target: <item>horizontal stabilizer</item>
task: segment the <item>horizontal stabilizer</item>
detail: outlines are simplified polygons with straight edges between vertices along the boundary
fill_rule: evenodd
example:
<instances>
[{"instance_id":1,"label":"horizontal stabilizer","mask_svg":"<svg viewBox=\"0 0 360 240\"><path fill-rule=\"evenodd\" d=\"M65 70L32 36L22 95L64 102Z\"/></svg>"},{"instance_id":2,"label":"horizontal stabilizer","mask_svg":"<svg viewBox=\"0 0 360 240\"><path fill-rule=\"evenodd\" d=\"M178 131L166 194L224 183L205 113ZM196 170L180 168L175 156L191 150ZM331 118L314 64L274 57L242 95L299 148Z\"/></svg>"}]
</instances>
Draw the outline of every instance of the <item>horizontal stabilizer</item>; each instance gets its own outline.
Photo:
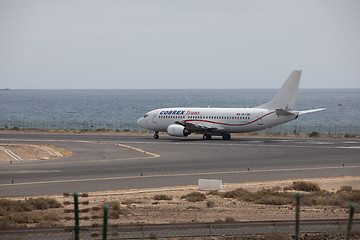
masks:
<instances>
[{"instance_id":1,"label":"horizontal stabilizer","mask_svg":"<svg viewBox=\"0 0 360 240\"><path fill-rule=\"evenodd\" d=\"M301 111L298 111L298 113L299 115L304 114L316 112L321 111L327 109L325 108L321 108L319 109L313 109Z\"/></svg>"}]
</instances>

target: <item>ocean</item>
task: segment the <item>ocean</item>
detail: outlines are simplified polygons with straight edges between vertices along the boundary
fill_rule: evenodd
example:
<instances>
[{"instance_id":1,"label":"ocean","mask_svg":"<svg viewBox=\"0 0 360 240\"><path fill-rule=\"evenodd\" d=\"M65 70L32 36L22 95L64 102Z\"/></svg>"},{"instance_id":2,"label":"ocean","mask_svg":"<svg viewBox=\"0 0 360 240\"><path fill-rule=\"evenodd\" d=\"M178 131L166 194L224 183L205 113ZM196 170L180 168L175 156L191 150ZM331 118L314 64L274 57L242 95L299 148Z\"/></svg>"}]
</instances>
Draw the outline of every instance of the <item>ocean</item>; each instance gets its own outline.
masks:
<instances>
[{"instance_id":1,"label":"ocean","mask_svg":"<svg viewBox=\"0 0 360 240\"><path fill-rule=\"evenodd\" d=\"M137 125L136 121L147 112L157 108L174 107L251 107L270 101L276 93L277 89L266 90L252 89L248 90L244 89L226 90L217 90L0 90L0 128L11 128L16 127L30 129L66 129L89 130L103 129L139 131L144 130ZM302 115L296 120L273 128L270 132L277 133L293 133L294 129L298 133L308 133L315 131L325 134L341 134L360 135L360 89L299 89L295 109L300 110L319 108L328 108L324 111L310 114Z\"/></svg>"}]
</instances>

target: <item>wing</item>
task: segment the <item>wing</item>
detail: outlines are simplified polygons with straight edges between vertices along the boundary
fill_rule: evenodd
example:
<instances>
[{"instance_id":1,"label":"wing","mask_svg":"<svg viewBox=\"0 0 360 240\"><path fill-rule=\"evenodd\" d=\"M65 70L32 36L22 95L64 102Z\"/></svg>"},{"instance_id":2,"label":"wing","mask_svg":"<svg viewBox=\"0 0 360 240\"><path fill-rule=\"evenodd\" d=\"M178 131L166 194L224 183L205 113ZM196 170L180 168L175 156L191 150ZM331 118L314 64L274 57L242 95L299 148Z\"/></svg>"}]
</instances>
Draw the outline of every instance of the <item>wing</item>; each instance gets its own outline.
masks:
<instances>
[{"instance_id":1,"label":"wing","mask_svg":"<svg viewBox=\"0 0 360 240\"><path fill-rule=\"evenodd\" d=\"M192 132L199 133L207 133L211 132L218 133L223 131L223 128L216 127L212 127L208 125L205 123L193 123L182 121L178 122L175 122L175 123L183 126L187 129Z\"/></svg>"}]
</instances>

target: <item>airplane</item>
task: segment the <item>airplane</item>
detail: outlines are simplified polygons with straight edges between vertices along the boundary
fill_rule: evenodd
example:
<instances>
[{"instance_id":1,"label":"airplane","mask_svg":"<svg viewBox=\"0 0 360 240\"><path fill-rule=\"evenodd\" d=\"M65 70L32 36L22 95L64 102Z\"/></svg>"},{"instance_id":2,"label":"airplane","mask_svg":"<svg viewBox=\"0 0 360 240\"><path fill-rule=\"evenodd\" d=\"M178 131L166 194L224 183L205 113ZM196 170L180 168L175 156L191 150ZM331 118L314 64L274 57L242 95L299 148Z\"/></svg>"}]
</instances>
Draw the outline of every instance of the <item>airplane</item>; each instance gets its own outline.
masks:
<instances>
[{"instance_id":1,"label":"airplane","mask_svg":"<svg viewBox=\"0 0 360 240\"><path fill-rule=\"evenodd\" d=\"M193 133L198 133L203 134L203 140L211 140L213 136L222 136L223 140L231 140L231 133L241 133L257 131L265 129L297 119L299 115L321 111L326 108L315 109L300 111L294 110L297 93L302 71L294 69L272 100L264 104L250 108L200 108L180 107L156 109L147 113L137 121L138 125L145 129L154 131L154 140L159 138L159 132L167 132L169 136L182 137L186 137Z\"/></svg>"}]
</instances>

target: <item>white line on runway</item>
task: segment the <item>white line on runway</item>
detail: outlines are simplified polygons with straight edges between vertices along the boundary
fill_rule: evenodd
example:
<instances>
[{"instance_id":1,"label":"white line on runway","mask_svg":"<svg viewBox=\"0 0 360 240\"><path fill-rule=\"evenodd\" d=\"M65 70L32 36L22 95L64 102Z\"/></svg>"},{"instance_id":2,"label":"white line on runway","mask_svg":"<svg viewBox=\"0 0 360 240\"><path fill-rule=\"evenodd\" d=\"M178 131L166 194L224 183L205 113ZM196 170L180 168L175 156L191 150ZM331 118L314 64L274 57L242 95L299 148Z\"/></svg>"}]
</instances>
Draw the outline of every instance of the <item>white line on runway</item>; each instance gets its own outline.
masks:
<instances>
[{"instance_id":1,"label":"white line on runway","mask_svg":"<svg viewBox=\"0 0 360 240\"><path fill-rule=\"evenodd\" d=\"M0 150L4 151L4 152L17 161L22 161L23 159L19 156L17 155L13 152L3 147L0 147Z\"/></svg>"},{"instance_id":2,"label":"white line on runway","mask_svg":"<svg viewBox=\"0 0 360 240\"><path fill-rule=\"evenodd\" d=\"M360 146L349 146L345 147L337 147L335 148L342 149L360 149Z\"/></svg>"}]
</instances>

